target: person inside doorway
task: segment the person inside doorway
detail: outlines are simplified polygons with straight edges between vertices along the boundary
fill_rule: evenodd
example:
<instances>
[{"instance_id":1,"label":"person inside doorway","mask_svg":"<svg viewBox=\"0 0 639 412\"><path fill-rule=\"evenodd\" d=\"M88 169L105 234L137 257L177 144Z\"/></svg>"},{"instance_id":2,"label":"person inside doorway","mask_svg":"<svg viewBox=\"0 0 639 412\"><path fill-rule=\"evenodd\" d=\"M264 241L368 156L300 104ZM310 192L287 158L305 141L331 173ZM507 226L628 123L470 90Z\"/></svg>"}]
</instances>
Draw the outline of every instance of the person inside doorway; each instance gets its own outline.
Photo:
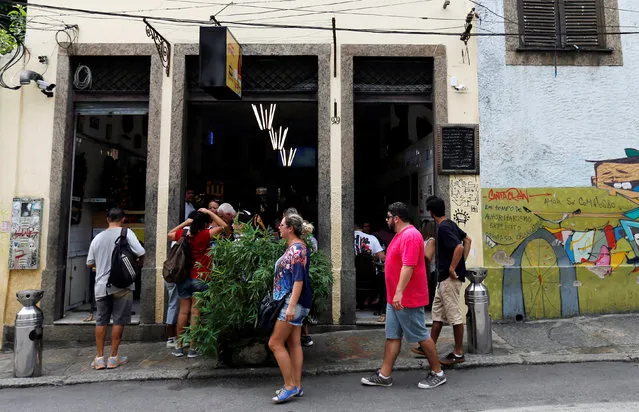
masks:
<instances>
[{"instance_id":1,"label":"person inside doorway","mask_svg":"<svg viewBox=\"0 0 639 412\"><path fill-rule=\"evenodd\" d=\"M366 307L379 304L380 299L378 281L377 277L380 273L376 268L376 264L384 261L385 257L383 248L375 236L363 232L361 224L356 223L354 229L354 244L356 277L356 281L364 293L365 298L361 307Z\"/></svg>"},{"instance_id":2,"label":"person inside doorway","mask_svg":"<svg viewBox=\"0 0 639 412\"><path fill-rule=\"evenodd\" d=\"M380 294L380 298L377 312L375 312L375 316L379 316L376 322L382 323L386 321L386 295L385 276L384 265L377 265L378 273L377 272L378 288ZM390 230L386 224L384 224L381 229L373 233L373 234L378 240L384 251L388 250L388 247L396 234Z\"/></svg>"},{"instance_id":3,"label":"person inside doorway","mask_svg":"<svg viewBox=\"0 0 639 412\"><path fill-rule=\"evenodd\" d=\"M193 203L195 193L193 189L189 188L188 187L185 193L185 213L184 215L186 220L191 213L191 212L195 211L195 207Z\"/></svg>"},{"instance_id":4,"label":"person inside doorway","mask_svg":"<svg viewBox=\"0 0 639 412\"><path fill-rule=\"evenodd\" d=\"M208 202L208 209L213 212L213 213L218 214L218 210L220 206L221 203L220 200L214 199Z\"/></svg>"}]
</instances>

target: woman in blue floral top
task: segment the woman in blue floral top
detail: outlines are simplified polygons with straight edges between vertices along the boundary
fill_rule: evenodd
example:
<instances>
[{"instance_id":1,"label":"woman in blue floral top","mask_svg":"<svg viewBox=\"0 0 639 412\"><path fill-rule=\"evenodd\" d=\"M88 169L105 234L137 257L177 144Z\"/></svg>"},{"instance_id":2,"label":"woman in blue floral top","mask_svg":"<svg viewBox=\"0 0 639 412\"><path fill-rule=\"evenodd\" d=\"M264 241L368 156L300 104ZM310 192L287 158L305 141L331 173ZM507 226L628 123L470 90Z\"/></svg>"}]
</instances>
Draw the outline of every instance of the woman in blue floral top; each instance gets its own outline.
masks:
<instances>
[{"instance_id":1,"label":"woman in blue floral top","mask_svg":"<svg viewBox=\"0 0 639 412\"><path fill-rule=\"evenodd\" d=\"M285 303L269 340L269 346L275 357L284 379L284 386L278 391L273 399L275 403L285 402L296 396L303 396L301 381L303 358L303 353L301 343L301 331L303 322L310 310L312 298L312 292L309 277L309 268L310 260L306 246L301 237L313 230L312 226L304 222L301 216L293 213L285 216L279 226L280 238L287 240L287 249L277 262L275 268L273 291L273 299L278 300L285 299ZM288 344L288 351L284 344Z\"/></svg>"}]
</instances>

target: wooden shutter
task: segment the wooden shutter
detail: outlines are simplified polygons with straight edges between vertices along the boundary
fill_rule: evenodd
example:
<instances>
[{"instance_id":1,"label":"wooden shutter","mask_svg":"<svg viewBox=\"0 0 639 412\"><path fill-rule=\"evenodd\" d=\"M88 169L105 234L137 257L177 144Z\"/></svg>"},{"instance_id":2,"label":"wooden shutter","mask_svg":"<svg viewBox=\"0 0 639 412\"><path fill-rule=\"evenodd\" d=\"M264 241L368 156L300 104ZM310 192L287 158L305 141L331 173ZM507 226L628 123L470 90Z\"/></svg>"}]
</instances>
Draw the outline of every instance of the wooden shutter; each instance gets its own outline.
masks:
<instances>
[{"instance_id":1,"label":"wooden shutter","mask_svg":"<svg viewBox=\"0 0 639 412\"><path fill-rule=\"evenodd\" d=\"M561 7L562 37L562 47L571 47L575 45L586 48L596 48L602 45L600 42L602 37L598 33L604 31L605 27L598 27L603 25L599 23L600 19L599 0L560 0Z\"/></svg>"},{"instance_id":2,"label":"wooden shutter","mask_svg":"<svg viewBox=\"0 0 639 412\"><path fill-rule=\"evenodd\" d=\"M520 32L523 47L530 48L540 47L541 48L553 48L557 46L558 36L558 13L556 0L519 0Z\"/></svg>"}]
</instances>

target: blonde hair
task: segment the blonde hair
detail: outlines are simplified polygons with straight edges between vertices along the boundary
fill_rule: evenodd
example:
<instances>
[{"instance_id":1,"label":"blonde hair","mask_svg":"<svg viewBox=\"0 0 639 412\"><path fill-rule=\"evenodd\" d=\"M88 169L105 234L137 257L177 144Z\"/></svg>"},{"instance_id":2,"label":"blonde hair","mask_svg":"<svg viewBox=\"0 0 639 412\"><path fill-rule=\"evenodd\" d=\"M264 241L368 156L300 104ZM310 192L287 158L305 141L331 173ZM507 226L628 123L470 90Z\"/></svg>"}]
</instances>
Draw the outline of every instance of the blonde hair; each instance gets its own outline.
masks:
<instances>
[{"instance_id":1,"label":"blonde hair","mask_svg":"<svg viewBox=\"0 0 639 412\"><path fill-rule=\"evenodd\" d=\"M310 223L304 221L302 217L298 214L293 213L285 215L284 219L286 226L293 228L295 235L299 237L303 237L313 232L314 228Z\"/></svg>"},{"instance_id":2,"label":"blonde hair","mask_svg":"<svg viewBox=\"0 0 639 412\"><path fill-rule=\"evenodd\" d=\"M314 231L314 226L310 223L308 221L304 220L302 227L302 235L304 236L311 235Z\"/></svg>"}]
</instances>

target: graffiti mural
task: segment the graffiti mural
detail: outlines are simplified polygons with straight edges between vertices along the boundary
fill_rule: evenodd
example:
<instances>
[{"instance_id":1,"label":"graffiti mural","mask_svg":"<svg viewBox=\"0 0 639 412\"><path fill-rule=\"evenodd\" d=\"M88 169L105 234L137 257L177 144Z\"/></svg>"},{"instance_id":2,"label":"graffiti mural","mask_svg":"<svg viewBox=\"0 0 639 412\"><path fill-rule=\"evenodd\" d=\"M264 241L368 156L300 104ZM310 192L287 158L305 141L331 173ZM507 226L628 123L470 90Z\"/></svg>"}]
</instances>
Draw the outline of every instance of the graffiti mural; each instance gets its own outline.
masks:
<instances>
[{"instance_id":1,"label":"graffiti mural","mask_svg":"<svg viewBox=\"0 0 639 412\"><path fill-rule=\"evenodd\" d=\"M626 157L592 162L594 166L593 186L572 188L494 188L482 190L482 214L485 264L489 271L487 283L491 292L491 313L493 317L520 320L525 319L566 317L581 314L639 311L639 151L626 148Z\"/></svg>"}]
</instances>

